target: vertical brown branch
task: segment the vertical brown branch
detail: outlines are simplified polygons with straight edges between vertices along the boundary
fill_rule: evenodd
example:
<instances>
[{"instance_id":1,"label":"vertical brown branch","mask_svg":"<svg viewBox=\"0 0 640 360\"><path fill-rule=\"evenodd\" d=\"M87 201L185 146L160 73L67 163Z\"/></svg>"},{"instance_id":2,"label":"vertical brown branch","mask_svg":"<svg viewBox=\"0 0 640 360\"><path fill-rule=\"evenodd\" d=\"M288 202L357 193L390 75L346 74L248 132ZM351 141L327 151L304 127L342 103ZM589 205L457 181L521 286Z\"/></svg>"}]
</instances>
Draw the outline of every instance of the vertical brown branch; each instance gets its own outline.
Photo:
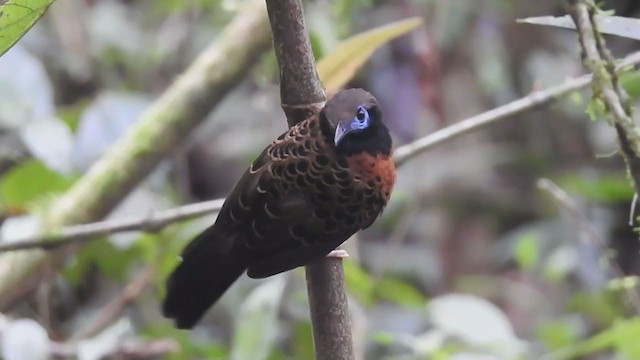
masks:
<instances>
[{"instance_id":1,"label":"vertical brown branch","mask_svg":"<svg viewBox=\"0 0 640 360\"><path fill-rule=\"evenodd\" d=\"M317 112L323 107L326 100L324 90L316 71L314 59L307 33L301 1L287 0L267 0L267 9L273 34L275 52L280 68L280 87L282 107L287 117L288 125L292 126L309 116Z\"/></svg>"},{"instance_id":2,"label":"vertical brown branch","mask_svg":"<svg viewBox=\"0 0 640 360\"><path fill-rule=\"evenodd\" d=\"M333 360L354 359L353 343L348 305L344 287L344 276L341 258L322 258L310 263L305 267L307 280L307 285L313 330L316 360Z\"/></svg>"},{"instance_id":3,"label":"vertical brown branch","mask_svg":"<svg viewBox=\"0 0 640 360\"><path fill-rule=\"evenodd\" d=\"M326 101L323 87L318 77L306 29L301 0L266 0L267 8L273 34L274 46L280 69L281 83L281 102L290 127L307 117L318 112ZM354 358L350 320L344 285L344 277L341 260L337 258L321 258L306 266L307 287L309 296L310 309L316 360L341 360Z\"/></svg>"}]
</instances>

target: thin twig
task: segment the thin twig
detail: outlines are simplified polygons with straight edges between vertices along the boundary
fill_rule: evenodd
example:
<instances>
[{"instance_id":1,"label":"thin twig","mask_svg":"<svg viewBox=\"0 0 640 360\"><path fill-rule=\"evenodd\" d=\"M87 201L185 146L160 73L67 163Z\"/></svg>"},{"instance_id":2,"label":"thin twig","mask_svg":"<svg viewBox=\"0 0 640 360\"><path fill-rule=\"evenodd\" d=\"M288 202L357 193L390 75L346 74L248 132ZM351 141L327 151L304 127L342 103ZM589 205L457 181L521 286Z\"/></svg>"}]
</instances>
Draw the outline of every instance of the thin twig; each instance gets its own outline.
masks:
<instances>
[{"instance_id":1,"label":"thin twig","mask_svg":"<svg viewBox=\"0 0 640 360\"><path fill-rule=\"evenodd\" d=\"M559 208L564 209L574 220L582 231L589 236L585 237L594 245L601 249L605 249L607 242L596 229L573 199L568 194L549 179L540 179L537 184L540 189L546 191L556 202ZM640 295L634 290L626 288L625 295L629 304L635 309L636 313L640 314ZM624 278L624 273L615 261L609 259L605 259L605 263L609 268L610 275L620 278Z\"/></svg>"},{"instance_id":2,"label":"thin twig","mask_svg":"<svg viewBox=\"0 0 640 360\"><path fill-rule=\"evenodd\" d=\"M591 83L592 75L567 80L562 84L534 92L524 97L481 114L466 119L428 135L409 144L399 147L394 151L396 164L399 165L425 151L483 127L514 116L557 101L567 94L585 87ZM630 55L617 67L618 71L625 67L640 63L640 51Z\"/></svg>"},{"instance_id":3,"label":"thin twig","mask_svg":"<svg viewBox=\"0 0 640 360\"><path fill-rule=\"evenodd\" d=\"M630 205L629 218L628 225L631 226L635 225L634 224L634 218L638 197L638 192L635 192L633 197L632 200L631 207Z\"/></svg>"},{"instance_id":4,"label":"thin twig","mask_svg":"<svg viewBox=\"0 0 640 360\"><path fill-rule=\"evenodd\" d=\"M156 339L149 341L126 341L122 343L116 348L112 350L108 356L114 359L142 359L159 358L163 355L177 352L180 348L180 344L175 339L169 338L165 338L163 339Z\"/></svg>"},{"instance_id":5,"label":"thin twig","mask_svg":"<svg viewBox=\"0 0 640 360\"><path fill-rule=\"evenodd\" d=\"M179 343L175 340L171 338L162 338L151 340L128 340L118 344L115 348L111 349L103 358L116 359L144 359L157 358L167 354L179 351L180 347ZM78 358L78 349L77 344L51 342L50 349L52 355L58 358Z\"/></svg>"},{"instance_id":6,"label":"thin twig","mask_svg":"<svg viewBox=\"0 0 640 360\"><path fill-rule=\"evenodd\" d=\"M140 271L128 285L124 288L120 294L106 305L102 309L88 325L71 337L71 341L76 341L85 338L91 337L99 333L120 315L126 306L137 298L151 281L153 273L153 266L147 266Z\"/></svg>"},{"instance_id":7,"label":"thin twig","mask_svg":"<svg viewBox=\"0 0 640 360\"><path fill-rule=\"evenodd\" d=\"M152 213L147 216L142 216L125 219L118 219L80 225L65 227L57 234L52 234L48 236L37 236L16 240L0 246L0 252L34 249L41 249L50 250L74 243L81 243L115 233L141 230L148 231L157 231L173 223L217 212L222 206L224 199L217 199L188 205Z\"/></svg>"}]
</instances>

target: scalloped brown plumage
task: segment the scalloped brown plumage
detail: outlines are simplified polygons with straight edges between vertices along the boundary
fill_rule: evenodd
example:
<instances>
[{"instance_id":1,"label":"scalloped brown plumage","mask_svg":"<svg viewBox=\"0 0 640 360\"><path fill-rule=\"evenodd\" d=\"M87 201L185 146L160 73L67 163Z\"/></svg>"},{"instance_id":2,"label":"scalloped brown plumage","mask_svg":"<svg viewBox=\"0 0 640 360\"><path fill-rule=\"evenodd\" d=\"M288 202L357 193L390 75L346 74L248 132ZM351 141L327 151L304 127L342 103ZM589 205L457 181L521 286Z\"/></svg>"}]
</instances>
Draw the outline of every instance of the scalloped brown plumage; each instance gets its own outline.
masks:
<instances>
[{"instance_id":1,"label":"scalloped brown plumage","mask_svg":"<svg viewBox=\"0 0 640 360\"><path fill-rule=\"evenodd\" d=\"M375 99L370 93L360 89L348 89L335 95L319 114L303 121L289 129L266 148L236 184L224 204L215 223L194 239L183 251L182 260L169 278L167 284L167 295L163 304L163 315L174 319L178 328L192 328L206 312L245 270L251 278L263 278L305 265L313 259L325 256L359 230L369 227L382 211L388 200L395 180L395 170L391 155L391 139ZM336 137L336 127L347 124L354 120L359 107L365 107L370 118L367 128L351 132L338 141Z\"/></svg>"}]
</instances>

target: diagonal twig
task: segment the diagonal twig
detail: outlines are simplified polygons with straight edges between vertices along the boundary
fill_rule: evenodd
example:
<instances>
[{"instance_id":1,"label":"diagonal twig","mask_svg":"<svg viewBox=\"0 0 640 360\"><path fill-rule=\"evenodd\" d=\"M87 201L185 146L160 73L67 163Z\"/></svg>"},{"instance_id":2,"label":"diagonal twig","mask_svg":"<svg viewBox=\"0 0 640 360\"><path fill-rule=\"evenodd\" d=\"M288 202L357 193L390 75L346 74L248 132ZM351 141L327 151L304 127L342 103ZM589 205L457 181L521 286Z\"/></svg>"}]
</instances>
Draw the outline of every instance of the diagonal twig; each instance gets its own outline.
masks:
<instances>
[{"instance_id":1,"label":"diagonal twig","mask_svg":"<svg viewBox=\"0 0 640 360\"><path fill-rule=\"evenodd\" d=\"M540 179L537 184L540 189L546 191L555 201L559 208L565 210L576 223L579 229L587 235L586 239L601 249L605 249L607 242L589 220L576 203L567 193L549 179ZM627 301L634 309L636 313L640 314L640 295L633 289L625 287L625 296ZM615 261L605 258L604 262L612 276L621 279L625 277L624 273Z\"/></svg>"},{"instance_id":2,"label":"diagonal twig","mask_svg":"<svg viewBox=\"0 0 640 360\"><path fill-rule=\"evenodd\" d=\"M76 341L96 335L106 327L120 315L126 306L132 302L138 297L151 281L154 270L154 266L146 266L128 283L118 296L113 299L101 309L101 310L89 324L71 337L71 341Z\"/></svg>"},{"instance_id":3,"label":"diagonal twig","mask_svg":"<svg viewBox=\"0 0 640 360\"><path fill-rule=\"evenodd\" d=\"M428 135L409 144L399 147L394 151L396 163L401 164L421 153L453 139L497 122L552 103L572 92L583 88L590 84L593 78L590 74L577 78L570 79L561 84L542 90L533 92L524 97L481 114L468 118ZM614 69L618 71L626 67L640 63L640 51L631 54Z\"/></svg>"},{"instance_id":4,"label":"diagonal twig","mask_svg":"<svg viewBox=\"0 0 640 360\"><path fill-rule=\"evenodd\" d=\"M156 231L173 223L217 212L221 209L224 199L217 199L160 211L144 216L122 219L110 220L88 224L65 227L59 233L46 236L36 236L17 240L0 246L0 252L34 249L41 249L50 250L74 243L82 243L104 236L116 233L140 230L149 231Z\"/></svg>"}]
</instances>

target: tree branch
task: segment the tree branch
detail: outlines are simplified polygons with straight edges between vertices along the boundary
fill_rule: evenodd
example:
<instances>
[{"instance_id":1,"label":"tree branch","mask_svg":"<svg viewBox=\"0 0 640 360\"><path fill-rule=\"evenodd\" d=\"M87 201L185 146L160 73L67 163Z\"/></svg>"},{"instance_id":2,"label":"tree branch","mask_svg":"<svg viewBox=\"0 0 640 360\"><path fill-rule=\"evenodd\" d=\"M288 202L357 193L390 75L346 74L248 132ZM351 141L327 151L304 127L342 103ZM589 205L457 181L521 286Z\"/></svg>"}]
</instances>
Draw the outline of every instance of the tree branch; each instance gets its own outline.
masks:
<instances>
[{"instance_id":1,"label":"tree branch","mask_svg":"<svg viewBox=\"0 0 640 360\"><path fill-rule=\"evenodd\" d=\"M170 87L144 112L131 130L110 148L109 152L90 169L73 187L50 206L45 213L45 229L49 232L66 225L92 222L104 217L141 181L145 178L158 163L176 148L205 117L268 48L270 37L262 0L250 0L218 37ZM13 252L0 255L0 305L5 305L23 295L16 292L30 290L40 274L41 265L47 260L46 253L39 249L26 252Z\"/></svg>"},{"instance_id":2,"label":"tree branch","mask_svg":"<svg viewBox=\"0 0 640 360\"><path fill-rule=\"evenodd\" d=\"M281 103L287 117L288 125L292 126L307 117L318 112L324 104L326 99L322 85L317 74L306 29L301 0L267 0L267 8L274 38L274 45L280 69L281 81ZM344 279L341 258L323 258L312 262L305 267L314 340L315 356L316 360L339 360L354 359L350 319L344 284Z\"/></svg>"},{"instance_id":3,"label":"tree branch","mask_svg":"<svg viewBox=\"0 0 640 360\"><path fill-rule=\"evenodd\" d=\"M326 257L314 261L305 266L309 303L314 340L315 360L337 360L354 359L354 353L348 302L344 285L344 272L341 258L335 257Z\"/></svg>"},{"instance_id":4,"label":"tree branch","mask_svg":"<svg viewBox=\"0 0 640 360\"><path fill-rule=\"evenodd\" d=\"M280 82L281 104L286 116L289 127L320 111L326 101L324 89L317 73L310 43L308 38L302 6L300 1L287 1L267 0L267 8L274 40L274 47L280 70Z\"/></svg>"},{"instance_id":5,"label":"tree branch","mask_svg":"<svg viewBox=\"0 0 640 360\"><path fill-rule=\"evenodd\" d=\"M87 242L104 236L116 233L140 230L147 231L157 231L173 223L217 212L221 209L224 199L217 199L160 211L152 213L147 216L142 216L125 219L118 219L66 227L61 229L58 233L45 236L37 236L16 240L12 240L8 243L0 246L0 253L10 251L36 249L52 250L67 245Z\"/></svg>"},{"instance_id":6,"label":"tree branch","mask_svg":"<svg viewBox=\"0 0 640 360\"><path fill-rule=\"evenodd\" d=\"M567 8L576 26L582 51L583 63L593 74L592 90L595 99L601 101L605 106L608 119L615 128L620 142L622 152L632 178L636 193L640 193L640 128L632 118L631 104L626 93L619 83L615 69L614 61L598 28L594 16L596 9L593 1L581 0L567 0Z\"/></svg>"},{"instance_id":7,"label":"tree branch","mask_svg":"<svg viewBox=\"0 0 640 360\"><path fill-rule=\"evenodd\" d=\"M524 97L486 112L461 121L428 135L409 144L399 147L394 151L396 164L400 165L419 154L453 139L491 124L557 101L569 93L583 88L590 84L593 78L590 74L579 78L570 79L561 84L542 90L534 92ZM635 52L627 57L615 70L619 71L628 66L640 63L640 52Z\"/></svg>"}]
</instances>

